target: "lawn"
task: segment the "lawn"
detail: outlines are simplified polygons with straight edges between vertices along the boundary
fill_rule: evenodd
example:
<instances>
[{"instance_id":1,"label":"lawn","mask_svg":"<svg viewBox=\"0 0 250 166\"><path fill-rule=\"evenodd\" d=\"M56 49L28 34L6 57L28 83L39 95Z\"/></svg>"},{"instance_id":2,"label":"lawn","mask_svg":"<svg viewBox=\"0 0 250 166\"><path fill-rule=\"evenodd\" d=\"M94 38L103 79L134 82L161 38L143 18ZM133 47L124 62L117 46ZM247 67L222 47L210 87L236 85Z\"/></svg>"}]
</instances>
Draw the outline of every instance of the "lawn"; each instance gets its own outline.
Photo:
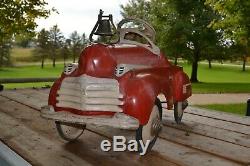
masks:
<instances>
[{"instance_id":1,"label":"lawn","mask_svg":"<svg viewBox=\"0 0 250 166\"><path fill-rule=\"evenodd\" d=\"M193 83L192 85L193 89L193 93L249 93L250 91L250 69L248 66L247 71L243 72L240 65L238 66L229 66L217 65L213 65L212 69L208 69L208 65L204 64L199 64L198 73L198 78L200 82L201 83ZM180 64L188 74L190 77L191 73L191 65L185 63L181 63L183 64Z\"/></svg>"},{"instance_id":2,"label":"lawn","mask_svg":"<svg viewBox=\"0 0 250 166\"><path fill-rule=\"evenodd\" d=\"M52 77L59 77L62 71L63 71L64 65L62 64L57 64L55 68L52 67L52 65L44 65L46 66L42 69L40 66L36 65L30 66L10 67L0 68L0 78L29 78Z\"/></svg>"},{"instance_id":3,"label":"lawn","mask_svg":"<svg viewBox=\"0 0 250 166\"><path fill-rule=\"evenodd\" d=\"M226 112L230 113L237 114L245 116L246 115L246 111L247 107L246 103L242 103L238 104L217 104L201 105L196 105L196 107L204 108L206 109L219 111Z\"/></svg>"},{"instance_id":4,"label":"lawn","mask_svg":"<svg viewBox=\"0 0 250 166\"><path fill-rule=\"evenodd\" d=\"M198 75L199 83L192 84L194 94L195 93L250 93L250 68L245 72L241 72L241 67L229 66L214 65L212 69L208 69L208 65L204 64L199 64ZM59 77L63 69L63 64L57 64L55 68L52 67L52 65L45 65L44 69L37 65L29 66L16 67L12 67L4 68L0 69L0 78L19 78L26 77L24 78L31 77ZM43 83L33 83L29 84L9 84L5 85L5 88L11 88L30 87L44 85ZM183 63L179 65L181 65L190 77L191 69L191 64Z\"/></svg>"}]
</instances>

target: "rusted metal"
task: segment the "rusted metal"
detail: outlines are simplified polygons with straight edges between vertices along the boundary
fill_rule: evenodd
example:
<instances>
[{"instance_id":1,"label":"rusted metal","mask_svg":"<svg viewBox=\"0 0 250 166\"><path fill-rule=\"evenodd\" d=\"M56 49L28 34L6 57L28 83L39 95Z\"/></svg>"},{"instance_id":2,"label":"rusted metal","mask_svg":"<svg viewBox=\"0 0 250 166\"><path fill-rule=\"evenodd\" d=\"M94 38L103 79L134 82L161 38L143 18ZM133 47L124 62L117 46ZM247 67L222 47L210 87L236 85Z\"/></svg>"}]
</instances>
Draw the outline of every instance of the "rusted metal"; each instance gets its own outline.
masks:
<instances>
[{"instance_id":1,"label":"rusted metal","mask_svg":"<svg viewBox=\"0 0 250 166\"><path fill-rule=\"evenodd\" d=\"M81 125L89 124L99 126L106 126L123 129L135 130L139 127L139 123L138 120L125 114L121 113L116 113L113 117L101 116L95 117L97 116L82 116L78 115L68 112L65 111L55 112L52 106L46 106L41 108L41 116L44 118L62 122L64 122L76 124L83 124Z\"/></svg>"}]
</instances>

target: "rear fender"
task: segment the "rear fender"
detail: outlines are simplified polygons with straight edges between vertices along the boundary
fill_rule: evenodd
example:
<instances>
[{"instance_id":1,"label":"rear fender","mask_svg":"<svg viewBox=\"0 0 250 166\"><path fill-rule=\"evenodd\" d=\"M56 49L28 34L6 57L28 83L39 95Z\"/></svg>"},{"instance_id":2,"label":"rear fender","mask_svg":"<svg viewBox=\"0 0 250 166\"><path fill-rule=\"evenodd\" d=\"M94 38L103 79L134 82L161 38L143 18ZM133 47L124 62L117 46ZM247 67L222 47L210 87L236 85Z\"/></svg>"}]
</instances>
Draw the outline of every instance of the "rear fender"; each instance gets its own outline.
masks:
<instances>
[{"instance_id":1,"label":"rear fender","mask_svg":"<svg viewBox=\"0 0 250 166\"><path fill-rule=\"evenodd\" d=\"M176 72L173 76L173 83L172 81L173 86L173 90L174 102L183 101L187 99L187 98L191 96L192 92L191 87L191 83L188 76L183 71L180 71Z\"/></svg>"}]
</instances>

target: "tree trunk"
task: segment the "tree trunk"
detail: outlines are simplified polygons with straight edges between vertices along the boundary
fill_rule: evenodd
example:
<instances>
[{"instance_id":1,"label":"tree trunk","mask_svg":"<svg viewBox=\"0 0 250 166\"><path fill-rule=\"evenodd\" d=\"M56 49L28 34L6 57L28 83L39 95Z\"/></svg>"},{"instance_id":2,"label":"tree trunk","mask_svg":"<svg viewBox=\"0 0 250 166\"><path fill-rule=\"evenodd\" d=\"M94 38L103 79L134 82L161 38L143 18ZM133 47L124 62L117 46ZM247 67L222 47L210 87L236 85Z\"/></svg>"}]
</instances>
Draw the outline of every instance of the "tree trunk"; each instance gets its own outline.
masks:
<instances>
[{"instance_id":1,"label":"tree trunk","mask_svg":"<svg viewBox=\"0 0 250 166\"><path fill-rule=\"evenodd\" d=\"M65 52L63 56L64 62L64 66L66 66L66 57Z\"/></svg>"},{"instance_id":2,"label":"tree trunk","mask_svg":"<svg viewBox=\"0 0 250 166\"><path fill-rule=\"evenodd\" d=\"M208 60L209 64L209 69L211 69L212 68L211 59Z\"/></svg>"},{"instance_id":3,"label":"tree trunk","mask_svg":"<svg viewBox=\"0 0 250 166\"><path fill-rule=\"evenodd\" d=\"M0 56L0 67L4 66L3 65L3 54L1 49Z\"/></svg>"},{"instance_id":4,"label":"tree trunk","mask_svg":"<svg viewBox=\"0 0 250 166\"><path fill-rule=\"evenodd\" d=\"M242 71L246 71L246 66L247 56L245 56L247 55L243 56L243 66Z\"/></svg>"},{"instance_id":5,"label":"tree trunk","mask_svg":"<svg viewBox=\"0 0 250 166\"><path fill-rule=\"evenodd\" d=\"M56 67L56 56L54 51L53 54L53 67Z\"/></svg>"},{"instance_id":6,"label":"tree trunk","mask_svg":"<svg viewBox=\"0 0 250 166\"><path fill-rule=\"evenodd\" d=\"M54 55L53 60L53 67L55 67L55 62L56 60Z\"/></svg>"},{"instance_id":7,"label":"tree trunk","mask_svg":"<svg viewBox=\"0 0 250 166\"><path fill-rule=\"evenodd\" d=\"M198 64L200 51L199 50L195 50L194 53L194 59L192 63L192 70L191 77L190 81L193 82L199 82L197 76L198 68Z\"/></svg>"},{"instance_id":8,"label":"tree trunk","mask_svg":"<svg viewBox=\"0 0 250 166\"><path fill-rule=\"evenodd\" d=\"M43 70L44 66L44 56L43 54L42 59L41 67Z\"/></svg>"},{"instance_id":9,"label":"tree trunk","mask_svg":"<svg viewBox=\"0 0 250 166\"><path fill-rule=\"evenodd\" d=\"M175 56L174 64L177 65L178 65L178 58L179 57Z\"/></svg>"},{"instance_id":10,"label":"tree trunk","mask_svg":"<svg viewBox=\"0 0 250 166\"><path fill-rule=\"evenodd\" d=\"M53 67L55 67L56 56L55 58L56 54L55 56L55 51L54 49L52 54L53 54L52 58L53 56Z\"/></svg>"}]
</instances>

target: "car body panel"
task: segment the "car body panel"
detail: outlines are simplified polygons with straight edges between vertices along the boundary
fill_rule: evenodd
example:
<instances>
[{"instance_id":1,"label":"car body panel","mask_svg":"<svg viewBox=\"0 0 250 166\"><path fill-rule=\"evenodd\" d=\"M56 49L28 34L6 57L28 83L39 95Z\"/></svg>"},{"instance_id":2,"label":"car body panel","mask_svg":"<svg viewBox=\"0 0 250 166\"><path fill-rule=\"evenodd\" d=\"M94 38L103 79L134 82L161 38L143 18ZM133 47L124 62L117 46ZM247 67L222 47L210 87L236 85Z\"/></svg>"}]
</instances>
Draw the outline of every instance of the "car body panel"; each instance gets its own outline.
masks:
<instances>
[{"instance_id":1,"label":"car body panel","mask_svg":"<svg viewBox=\"0 0 250 166\"><path fill-rule=\"evenodd\" d=\"M83 116L88 115L96 116L94 115L114 115L114 112L107 110L94 110L81 110L70 108L61 108L56 105L57 101L56 97L58 96L57 92L61 87L62 83L66 77L79 77L83 75L86 75L97 78L105 78L114 79L119 82L119 90L123 97L124 105L120 106L125 114L129 115L139 120L140 124L142 125L146 124L148 120L156 99L159 94L164 94L168 104L168 108L171 109L174 102L186 100L191 94L191 85L188 76L183 72L181 67L174 66L169 62L164 54L157 55L142 47L134 45L114 44L116 45L92 44L83 50L79 59L77 68L72 73L67 75L63 73L59 79L53 85L50 92L48 104L54 107L55 112L63 110L66 111ZM115 73L116 67L120 64L127 64L135 66L134 68L118 77ZM137 68L139 65L144 67Z\"/></svg>"}]
</instances>

